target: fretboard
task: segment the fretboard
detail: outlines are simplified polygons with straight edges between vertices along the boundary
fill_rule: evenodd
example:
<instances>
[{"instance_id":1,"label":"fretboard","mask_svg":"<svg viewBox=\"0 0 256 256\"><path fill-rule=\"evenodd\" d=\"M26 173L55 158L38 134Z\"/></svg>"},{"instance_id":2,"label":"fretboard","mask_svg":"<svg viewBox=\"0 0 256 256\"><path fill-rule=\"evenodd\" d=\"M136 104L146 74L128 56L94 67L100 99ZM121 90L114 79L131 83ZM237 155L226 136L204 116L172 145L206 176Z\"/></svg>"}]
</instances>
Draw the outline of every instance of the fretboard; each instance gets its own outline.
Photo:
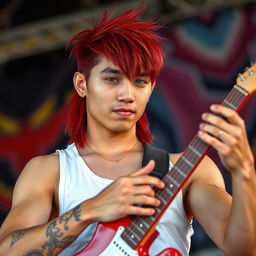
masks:
<instances>
[{"instance_id":1,"label":"fretboard","mask_svg":"<svg viewBox=\"0 0 256 256\"><path fill-rule=\"evenodd\" d=\"M155 189L156 197L161 200L161 205L154 210L156 210L154 215L149 217L140 216L132 217L132 220L121 236L131 247L131 248L135 249L138 245L145 235L156 222L158 222L163 213L173 200L182 187L182 186L190 176L193 172L203 157L206 153L209 147L209 145L203 141L196 135L175 164L169 172L164 176L163 181L165 184L165 188L160 190L161 189ZM222 103L222 105L226 106L236 111L240 109L248 97L249 93L243 88L237 85L236 84L227 96Z\"/></svg>"}]
</instances>

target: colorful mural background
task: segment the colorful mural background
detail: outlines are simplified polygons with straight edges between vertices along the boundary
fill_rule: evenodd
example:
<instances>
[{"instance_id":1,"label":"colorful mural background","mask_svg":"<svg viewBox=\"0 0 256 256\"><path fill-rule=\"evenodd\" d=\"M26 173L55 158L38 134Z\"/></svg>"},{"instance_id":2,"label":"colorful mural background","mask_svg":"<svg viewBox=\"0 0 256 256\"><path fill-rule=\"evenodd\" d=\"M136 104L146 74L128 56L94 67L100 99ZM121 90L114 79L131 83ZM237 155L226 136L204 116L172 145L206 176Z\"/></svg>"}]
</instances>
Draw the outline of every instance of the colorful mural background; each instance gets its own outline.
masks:
<instances>
[{"instance_id":1,"label":"colorful mural background","mask_svg":"<svg viewBox=\"0 0 256 256\"><path fill-rule=\"evenodd\" d=\"M256 60L256 5L251 5L243 8L231 9L219 12L212 12L180 23L162 32L162 36L166 37L164 44L166 54L165 65L160 74L156 89L148 106L147 111L151 129L156 138L154 144L173 152L181 152L197 132L201 113L208 110L210 104L221 102L235 83L237 73L242 72L245 66L249 65L251 60ZM75 70L74 62L68 59L63 49L10 62L0 68L0 189L0 224L3 220L11 205L11 196L13 187L20 172L28 160L36 155L50 153L57 148L63 148L67 144L68 138L64 134L63 124L65 117L63 110L72 90L72 75ZM254 95L245 106L241 113L246 122L249 139L255 156L256 156L256 99ZM196 233L194 237L193 250L212 245L198 224L195 222ZM217 162L226 180L228 189L230 192L230 183L228 174L221 165L214 151L209 154Z\"/></svg>"}]
</instances>

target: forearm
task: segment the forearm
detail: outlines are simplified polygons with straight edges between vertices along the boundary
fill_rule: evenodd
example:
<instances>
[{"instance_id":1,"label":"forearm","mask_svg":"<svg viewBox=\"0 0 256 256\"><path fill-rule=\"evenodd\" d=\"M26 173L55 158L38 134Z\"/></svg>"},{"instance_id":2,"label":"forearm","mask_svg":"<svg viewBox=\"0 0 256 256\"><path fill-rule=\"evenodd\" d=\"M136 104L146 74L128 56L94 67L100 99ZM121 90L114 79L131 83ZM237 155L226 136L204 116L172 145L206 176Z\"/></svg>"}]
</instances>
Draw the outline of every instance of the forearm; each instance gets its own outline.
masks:
<instances>
[{"instance_id":1,"label":"forearm","mask_svg":"<svg viewBox=\"0 0 256 256\"><path fill-rule=\"evenodd\" d=\"M16 231L10 234L1 242L0 247L0 255L11 255L13 256L18 255L29 256L36 255L40 256L46 255L50 256L57 255L63 250L71 244L88 225L90 221L86 219L86 216L81 216L81 210L79 205L72 210L45 224L38 226Z\"/></svg>"},{"instance_id":2,"label":"forearm","mask_svg":"<svg viewBox=\"0 0 256 256\"><path fill-rule=\"evenodd\" d=\"M238 255L240 256L245 255L256 256L256 202L255 198L256 192L256 178L255 171L253 168L251 171L246 173L246 175L235 176L234 174L232 177L232 181L233 199L231 213L225 235L224 243L228 246L224 246L227 248L228 254L233 256Z\"/></svg>"}]
</instances>

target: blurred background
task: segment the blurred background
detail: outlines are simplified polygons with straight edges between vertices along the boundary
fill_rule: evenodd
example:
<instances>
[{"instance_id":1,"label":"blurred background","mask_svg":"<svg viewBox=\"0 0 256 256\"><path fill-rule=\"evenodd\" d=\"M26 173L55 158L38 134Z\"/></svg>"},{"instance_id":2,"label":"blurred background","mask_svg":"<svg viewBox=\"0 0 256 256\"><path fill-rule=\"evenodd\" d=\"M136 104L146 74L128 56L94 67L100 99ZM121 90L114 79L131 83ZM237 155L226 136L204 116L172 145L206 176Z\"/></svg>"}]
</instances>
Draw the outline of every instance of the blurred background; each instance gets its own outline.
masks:
<instances>
[{"instance_id":1,"label":"blurred background","mask_svg":"<svg viewBox=\"0 0 256 256\"><path fill-rule=\"evenodd\" d=\"M165 65L160 74L157 85L147 109L150 128L155 136L154 144L171 152L181 152L197 132L201 113L208 110L210 104L221 102L236 82L237 73L244 73L244 68L256 59L256 0L151 0L145 1L69 0L46 0L42 1L26 0L0 0L0 225L10 208L13 187L18 176L27 161L36 155L51 153L57 148L65 148L69 139L64 133L63 121L65 118L62 111L72 92L72 77L76 69L74 61L68 58L68 53L65 49L65 45L71 36L88 27L83 18L99 19L103 10L107 10L116 15L145 3L148 7L142 19L156 18L166 27L159 33L164 37L165 61ZM198 223L194 221L195 234L193 236L191 256L215 256L222 255L206 235ZM254 94L249 100L242 110L241 115L245 119L251 147L256 157L256 98ZM212 150L208 153L216 162L221 170L225 179L228 190L231 194L229 175L221 165L216 153Z\"/></svg>"}]
</instances>

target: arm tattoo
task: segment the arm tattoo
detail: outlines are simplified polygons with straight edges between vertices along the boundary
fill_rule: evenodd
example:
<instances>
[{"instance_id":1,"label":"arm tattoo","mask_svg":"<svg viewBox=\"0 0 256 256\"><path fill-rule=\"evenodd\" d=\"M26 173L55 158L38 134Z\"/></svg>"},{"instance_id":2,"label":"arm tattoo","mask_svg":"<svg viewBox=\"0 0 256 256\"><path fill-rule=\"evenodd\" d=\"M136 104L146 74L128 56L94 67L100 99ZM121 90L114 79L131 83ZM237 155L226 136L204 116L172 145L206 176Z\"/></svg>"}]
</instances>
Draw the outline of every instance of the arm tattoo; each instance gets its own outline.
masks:
<instances>
[{"instance_id":1,"label":"arm tattoo","mask_svg":"<svg viewBox=\"0 0 256 256\"><path fill-rule=\"evenodd\" d=\"M46 231L46 236L50 239L44 243L41 247L43 252L47 252L47 256L48 254L49 256L53 254L55 249L57 248L61 248L63 249L70 245L77 237L78 236L74 236L70 235L64 236L64 234L61 230L61 224L63 224L63 229L68 231L69 227L68 225L71 218L74 218L75 221L81 221L80 216L81 212L80 205L76 207L68 214L67 214L60 216L58 223L57 224L57 220L52 221L49 225Z\"/></svg>"},{"instance_id":2,"label":"arm tattoo","mask_svg":"<svg viewBox=\"0 0 256 256\"><path fill-rule=\"evenodd\" d=\"M23 255L26 256L43 256L43 255L42 251L38 250L34 249L36 250L32 250L28 252L25 254Z\"/></svg>"},{"instance_id":3,"label":"arm tattoo","mask_svg":"<svg viewBox=\"0 0 256 256\"><path fill-rule=\"evenodd\" d=\"M23 256L41 256L45 255L49 256L54 255L54 250L60 248L64 249L70 245L77 237L73 235L65 235L65 231L69 229L70 220L74 219L77 223L81 221L80 217L81 213L80 204L78 206L68 213L67 213L52 221L48 226L46 230L46 236L48 240L44 242L40 248L31 250L25 253ZM20 239L24 236L24 234L32 228L27 228L29 229L20 230L12 234L13 238L10 247L12 246Z\"/></svg>"},{"instance_id":4,"label":"arm tattoo","mask_svg":"<svg viewBox=\"0 0 256 256\"><path fill-rule=\"evenodd\" d=\"M69 215L60 216L60 220L59 222L60 224L64 223L64 229L66 230L70 229L68 227L68 222L73 216L76 222L77 221L81 221L80 218L80 213L81 211L80 206L78 206L73 209L71 214Z\"/></svg>"},{"instance_id":5,"label":"arm tattoo","mask_svg":"<svg viewBox=\"0 0 256 256\"><path fill-rule=\"evenodd\" d=\"M25 233L34 228L32 227L28 228L22 230L19 230L13 233L12 235L12 239L10 244L10 248L19 240L23 237Z\"/></svg>"},{"instance_id":6,"label":"arm tattoo","mask_svg":"<svg viewBox=\"0 0 256 256\"><path fill-rule=\"evenodd\" d=\"M43 252L47 252L47 255L52 255L55 249L58 248L65 248L77 237L69 235L65 236L61 230L57 225L58 224L56 220L54 220L48 227L46 231L46 236L49 237L49 240L45 242L42 246L42 250ZM69 227L65 228L65 225L67 225L67 223L64 224L64 229L67 230L68 228ZM59 222L61 225L61 220Z\"/></svg>"}]
</instances>

